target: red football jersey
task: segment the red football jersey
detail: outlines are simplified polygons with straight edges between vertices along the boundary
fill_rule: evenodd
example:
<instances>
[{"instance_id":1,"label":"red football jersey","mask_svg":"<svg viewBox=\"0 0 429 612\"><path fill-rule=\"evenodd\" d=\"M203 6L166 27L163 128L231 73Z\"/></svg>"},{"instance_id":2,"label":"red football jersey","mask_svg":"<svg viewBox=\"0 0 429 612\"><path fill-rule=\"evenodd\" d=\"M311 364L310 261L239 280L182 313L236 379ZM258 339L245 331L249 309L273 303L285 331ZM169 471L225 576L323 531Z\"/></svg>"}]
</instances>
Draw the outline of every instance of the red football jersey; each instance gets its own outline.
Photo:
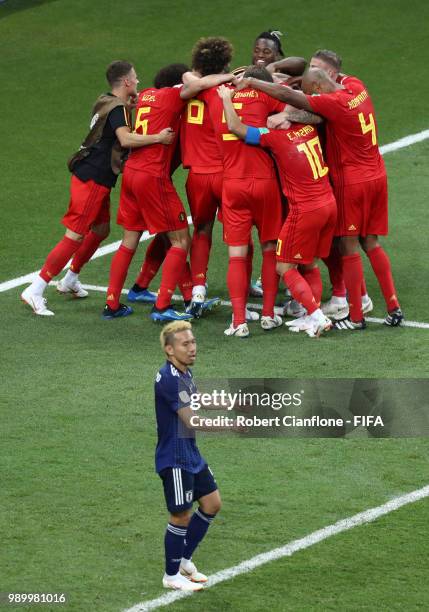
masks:
<instances>
[{"instance_id":1,"label":"red football jersey","mask_svg":"<svg viewBox=\"0 0 429 612\"><path fill-rule=\"evenodd\" d=\"M361 80L354 76L342 74L337 76L336 82L342 85L353 92L356 91L357 93L365 89L365 85Z\"/></svg>"},{"instance_id":2,"label":"red football jersey","mask_svg":"<svg viewBox=\"0 0 429 612\"><path fill-rule=\"evenodd\" d=\"M200 93L199 97L207 103L214 130L221 148L224 168L224 178L272 178L276 176L273 162L270 156L262 149L248 147L243 141L228 131L228 127L224 116L223 103L217 92L216 87ZM242 121L247 125L255 127L265 127L268 115L274 113L282 111L286 105L262 92L248 88L237 92L234 97L233 103Z\"/></svg>"},{"instance_id":3,"label":"red football jersey","mask_svg":"<svg viewBox=\"0 0 429 612\"><path fill-rule=\"evenodd\" d=\"M291 210L295 207L299 210L305 212L317 209L333 201L334 195L328 177L329 169L325 164L317 131L315 126L295 123L287 130L270 130L261 134L259 144L272 151L279 171L282 190L287 199Z\"/></svg>"},{"instance_id":4,"label":"red football jersey","mask_svg":"<svg viewBox=\"0 0 429 612\"><path fill-rule=\"evenodd\" d=\"M326 134L326 153L332 179L335 185L358 183L379 178L385 174L385 168L377 143L377 131L374 108L366 88L355 88L357 78L350 89L343 89L330 93L307 97L313 111L327 119Z\"/></svg>"},{"instance_id":5,"label":"red football jersey","mask_svg":"<svg viewBox=\"0 0 429 612\"><path fill-rule=\"evenodd\" d=\"M180 137L182 159L184 168L192 168L194 173L212 173L222 171L223 167L222 156L218 141L215 134L207 106L203 100L196 99L192 99L187 102L187 107L182 115Z\"/></svg>"},{"instance_id":6,"label":"red football jersey","mask_svg":"<svg viewBox=\"0 0 429 612\"><path fill-rule=\"evenodd\" d=\"M140 134L156 134L170 126L176 133L180 124L180 116L186 104L186 100L180 98L180 87L166 87L161 89L149 88L139 93L136 109L136 117L134 131ZM132 169L144 171L155 176L165 177L170 175L171 162L175 149L175 143L170 145L154 144L133 149L126 163Z\"/></svg>"}]
</instances>

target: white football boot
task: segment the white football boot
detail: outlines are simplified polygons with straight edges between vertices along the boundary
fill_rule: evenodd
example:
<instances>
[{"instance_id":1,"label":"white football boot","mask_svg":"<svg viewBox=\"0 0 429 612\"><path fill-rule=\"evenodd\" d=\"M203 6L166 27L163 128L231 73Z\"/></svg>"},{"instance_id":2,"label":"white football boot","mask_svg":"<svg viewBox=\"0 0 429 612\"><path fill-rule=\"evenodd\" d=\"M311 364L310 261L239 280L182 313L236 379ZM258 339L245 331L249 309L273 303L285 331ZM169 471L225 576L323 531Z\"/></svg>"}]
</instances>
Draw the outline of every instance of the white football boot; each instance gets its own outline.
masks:
<instances>
[{"instance_id":1,"label":"white football boot","mask_svg":"<svg viewBox=\"0 0 429 612\"><path fill-rule=\"evenodd\" d=\"M293 299L289 301L288 301L285 306L285 315L291 316L293 317L300 318L306 315L306 310L300 303Z\"/></svg>"},{"instance_id":2,"label":"white football boot","mask_svg":"<svg viewBox=\"0 0 429 612\"><path fill-rule=\"evenodd\" d=\"M246 320L247 322L251 322L258 321L260 317L259 313L258 312L249 310L246 306L245 314Z\"/></svg>"},{"instance_id":3,"label":"white football boot","mask_svg":"<svg viewBox=\"0 0 429 612\"><path fill-rule=\"evenodd\" d=\"M267 316L262 316L260 322L261 328L266 331L273 329L282 325L282 318L278 315L274 314L274 316L273 317Z\"/></svg>"},{"instance_id":4,"label":"white football boot","mask_svg":"<svg viewBox=\"0 0 429 612\"><path fill-rule=\"evenodd\" d=\"M68 280L67 275L57 283L57 291L62 294L70 294L76 298L85 298L90 294L82 286L82 285L77 277L71 282Z\"/></svg>"},{"instance_id":5,"label":"white football boot","mask_svg":"<svg viewBox=\"0 0 429 612\"><path fill-rule=\"evenodd\" d=\"M202 583L193 582L189 580L184 576L179 573L174 576L169 576L165 573L162 582L163 586L166 588L185 591L198 591L203 589Z\"/></svg>"},{"instance_id":6,"label":"white football boot","mask_svg":"<svg viewBox=\"0 0 429 612\"><path fill-rule=\"evenodd\" d=\"M232 322L229 327L225 330L224 329L224 334L227 336L234 336L242 338L244 338L248 337L250 333L246 322L239 325L235 328Z\"/></svg>"},{"instance_id":7,"label":"white football boot","mask_svg":"<svg viewBox=\"0 0 429 612\"><path fill-rule=\"evenodd\" d=\"M304 331L309 337L319 337L321 333L331 330L332 322L326 317L320 309L318 309L311 314L300 319L298 325L293 326L293 321L291 326L289 326L289 331L296 332Z\"/></svg>"},{"instance_id":8,"label":"white football boot","mask_svg":"<svg viewBox=\"0 0 429 612\"><path fill-rule=\"evenodd\" d=\"M373 302L371 298L370 298L367 293L366 295L362 296L362 311L363 315L367 314L373 310Z\"/></svg>"},{"instance_id":9,"label":"white football boot","mask_svg":"<svg viewBox=\"0 0 429 612\"><path fill-rule=\"evenodd\" d=\"M204 583L208 580L207 576L202 573L198 571L194 563L190 560L182 558L179 571L180 571L180 574L184 576L189 580L196 583Z\"/></svg>"},{"instance_id":10,"label":"white football boot","mask_svg":"<svg viewBox=\"0 0 429 612\"><path fill-rule=\"evenodd\" d=\"M47 307L47 300L42 295L33 293L31 290L31 285L22 292L21 296L21 300L30 306L36 315L45 316L54 316L54 312L50 311Z\"/></svg>"},{"instance_id":11,"label":"white football boot","mask_svg":"<svg viewBox=\"0 0 429 612\"><path fill-rule=\"evenodd\" d=\"M329 300L321 305L321 309L324 315L329 317L335 320L339 320L347 317L349 313L349 306L346 297L342 297L332 296Z\"/></svg>"}]
</instances>

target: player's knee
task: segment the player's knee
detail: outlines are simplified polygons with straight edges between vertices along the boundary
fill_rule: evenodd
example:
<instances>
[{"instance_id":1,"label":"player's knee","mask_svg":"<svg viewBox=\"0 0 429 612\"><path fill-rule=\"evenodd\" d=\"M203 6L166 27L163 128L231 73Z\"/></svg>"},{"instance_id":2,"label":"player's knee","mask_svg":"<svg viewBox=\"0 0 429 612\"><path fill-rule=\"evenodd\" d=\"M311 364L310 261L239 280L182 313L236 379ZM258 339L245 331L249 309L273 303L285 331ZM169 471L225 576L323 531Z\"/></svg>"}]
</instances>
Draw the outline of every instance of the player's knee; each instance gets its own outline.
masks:
<instances>
[{"instance_id":1,"label":"player's knee","mask_svg":"<svg viewBox=\"0 0 429 612\"><path fill-rule=\"evenodd\" d=\"M192 510L188 509L181 512L173 513L170 514L170 522L174 525L187 526L190 520L191 516L191 511Z\"/></svg>"},{"instance_id":2,"label":"player's knee","mask_svg":"<svg viewBox=\"0 0 429 612\"><path fill-rule=\"evenodd\" d=\"M110 232L110 223L105 223L93 227L91 231L101 238L101 240L104 240L109 236Z\"/></svg>"},{"instance_id":3,"label":"player's knee","mask_svg":"<svg viewBox=\"0 0 429 612\"><path fill-rule=\"evenodd\" d=\"M363 249L366 253L379 246L378 237L375 235L370 235L361 239L361 245Z\"/></svg>"}]
</instances>

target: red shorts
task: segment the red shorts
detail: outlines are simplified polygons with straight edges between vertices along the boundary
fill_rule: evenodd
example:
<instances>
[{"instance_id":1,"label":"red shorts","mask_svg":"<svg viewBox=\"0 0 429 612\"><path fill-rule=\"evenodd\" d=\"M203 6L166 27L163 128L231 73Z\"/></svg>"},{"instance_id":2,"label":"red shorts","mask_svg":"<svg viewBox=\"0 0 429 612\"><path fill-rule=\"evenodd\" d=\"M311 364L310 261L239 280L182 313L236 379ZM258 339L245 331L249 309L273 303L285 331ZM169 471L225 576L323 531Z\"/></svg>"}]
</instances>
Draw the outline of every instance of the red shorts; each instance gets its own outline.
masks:
<instances>
[{"instance_id":1,"label":"red shorts","mask_svg":"<svg viewBox=\"0 0 429 612\"><path fill-rule=\"evenodd\" d=\"M224 242L230 246L240 246L247 245L251 237L252 225L257 226L260 242L277 241L282 224L282 206L278 184L276 179L262 179L244 178L242 179L224 179L222 196L223 238Z\"/></svg>"},{"instance_id":2,"label":"red shorts","mask_svg":"<svg viewBox=\"0 0 429 612\"><path fill-rule=\"evenodd\" d=\"M333 199L332 202L319 208L306 212L302 212L294 208L290 209L288 216L280 232L276 252L278 261L297 264L311 264L315 258L328 257L333 239L337 215L336 203Z\"/></svg>"},{"instance_id":3,"label":"red shorts","mask_svg":"<svg viewBox=\"0 0 429 612\"><path fill-rule=\"evenodd\" d=\"M186 183L186 191L194 226L196 227L215 220L216 213L221 204L222 194L223 172L207 174L201 174L195 173L190 169Z\"/></svg>"},{"instance_id":4,"label":"red shorts","mask_svg":"<svg viewBox=\"0 0 429 612\"><path fill-rule=\"evenodd\" d=\"M141 171L137 171L125 166L122 183L119 206L117 217L117 223L127 230L134 231L141 231L148 230L152 234L160 233L182 229L188 226L186 213L182 203L169 177L156 177Z\"/></svg>"},{"instance_id":5,"label":"red shorts","mask_svg":"<svg viewBox=\"0 0 429 612\"><path fill-rule=\"evenodd\" d=\"M338 211L337 225L335 235L340 236L366 236L371 234L378 235L388 235L388 197L387 180L385 176L374 180L338 187L334 187L334 193L337 201Z\"/></svg>"},{"instance_id":6,"label":"red shorts","mask_svg":"<svg viewBox=\"0 0 429 612\"><path fill-rule=\"evenodd\" d=\"M68 229L80 235L85 235L90 229L94 225L110 222L110 188L96 183L92 179L84 182L72 174L70 189L70 199L68 209L61 222Z\"/></svg>"}]
</instances>

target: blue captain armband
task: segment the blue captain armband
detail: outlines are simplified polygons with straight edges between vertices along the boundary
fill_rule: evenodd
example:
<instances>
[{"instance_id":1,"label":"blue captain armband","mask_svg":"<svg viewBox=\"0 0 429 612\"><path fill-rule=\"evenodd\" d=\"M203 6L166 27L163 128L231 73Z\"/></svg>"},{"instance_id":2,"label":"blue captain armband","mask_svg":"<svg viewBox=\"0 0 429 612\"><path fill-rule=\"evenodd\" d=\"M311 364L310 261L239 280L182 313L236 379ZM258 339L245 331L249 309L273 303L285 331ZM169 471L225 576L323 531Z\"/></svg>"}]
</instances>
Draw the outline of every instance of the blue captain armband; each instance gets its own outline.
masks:
<instances>
[{"instance_id":1,"label":"blue captain armband","mask_svg":"<svg viewBox=\"0 0 429 612\"><path fill-rule=\"evenodd\" d=\"M261 135L269 132L269 129L265 128L248 127L247 130L245 139L245 143L247 144L254 145L258 145L260 142Z\"/></svg>"}]
</instances>

